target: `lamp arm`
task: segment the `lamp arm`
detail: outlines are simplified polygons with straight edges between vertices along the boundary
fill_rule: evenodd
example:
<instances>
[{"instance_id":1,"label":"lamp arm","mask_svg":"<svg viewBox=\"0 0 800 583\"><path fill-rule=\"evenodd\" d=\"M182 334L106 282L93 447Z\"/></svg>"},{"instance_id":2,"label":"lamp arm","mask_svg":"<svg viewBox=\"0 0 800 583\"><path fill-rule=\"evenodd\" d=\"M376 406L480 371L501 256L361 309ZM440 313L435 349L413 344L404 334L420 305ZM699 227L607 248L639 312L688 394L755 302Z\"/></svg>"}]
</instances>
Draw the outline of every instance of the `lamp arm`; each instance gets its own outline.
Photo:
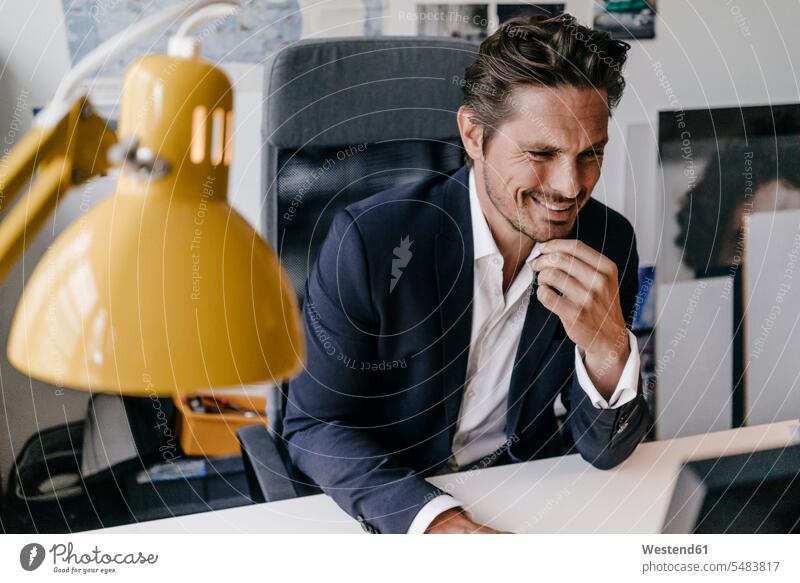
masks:
<instances>
[{"instance_id":1,"label":"lamp arm","mask_svg":"<svg viewBox=\"0 0 800 583\"><path fill-rule=\"evenodd\" d=\"M190 36L194 29L205 22L221 19L234 15L239 11L239 4L238 0L213 0L213 2L188 17L181 25L175 33L175 37L185 37Z\"/></svg>"},{"instance_id":2,"label":"lamp arm","mask_svg":"<svg viewBox=\"0 0 800 583\"><path fill-rule=\"evenodd\" d=\"M8 273L22 253L28 240L33 238L68 189L108 170L108 151L116 142L116 137L103 118L94 113L86 99L80 97L57 123L49 127L35 126L18 143L2 161L0 172L0 209L16 197L26 184L31 181L27 193L0 222L0 282L4 281Z\"/></svg>"},{"instance_id":3,"label":"lamp arm","mask_svg":"<svg viewBox=\"0 0 800 583\"><path fill-rule=\"evenodd\" d=\"M80 83L113 55L130 47L143 38L176 20L189 16L187 23L179 30L186 35L200 22L234 13L238 8L239 0L190 0L183 3L162 9L100 45L70 70L58 86L54 98L34 120L34 126L0 163L0 213L28 182L33 179L27 194L0 222L0 283L4 280L24 249L26 239L33 237L68 189L106 171L109 166L107 152L118 140L105 121L93 112L85 96L76 94Z\"/></svg>"},{"instance_id":4,"label":"lamp arm","mask_svg":"<svg viewBox=\"0 0 800 583\"><path fill-rule=\"evenodd\" d=\"M63 123L47 127L35 127L25 134L0 163L0 214L15 199L21 189L31 178L36 170L37 165L57 154L62 141L63 133Z\"/></svg>"}]
</instances>

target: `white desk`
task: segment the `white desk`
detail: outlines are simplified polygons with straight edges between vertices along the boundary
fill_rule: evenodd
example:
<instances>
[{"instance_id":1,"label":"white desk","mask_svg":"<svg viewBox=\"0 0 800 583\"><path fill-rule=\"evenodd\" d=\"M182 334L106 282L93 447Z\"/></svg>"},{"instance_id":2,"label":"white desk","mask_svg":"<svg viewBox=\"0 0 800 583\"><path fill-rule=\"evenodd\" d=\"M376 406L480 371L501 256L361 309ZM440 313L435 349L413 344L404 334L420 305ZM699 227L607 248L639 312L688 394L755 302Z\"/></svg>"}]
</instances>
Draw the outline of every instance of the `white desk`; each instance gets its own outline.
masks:
<instances>
[{"instance_id":1,"label":"white desk","mask_svg":"<svg viewBox=\"0 0 800 583\"><path fill-rule=\"evenodd\" d=\"M435 477L431 482L462 500L478 521L497 528L514 532L567 533L656 533L660 531L677 475L684 461L786 446L797 441L797 420L642 444L626 462L609 471L596 470L576 455ZM152 521L106 529L99 532L119 533L362 533L361 527L325 495L318 495L295 499Z\"/></svg>"}]
</instances>

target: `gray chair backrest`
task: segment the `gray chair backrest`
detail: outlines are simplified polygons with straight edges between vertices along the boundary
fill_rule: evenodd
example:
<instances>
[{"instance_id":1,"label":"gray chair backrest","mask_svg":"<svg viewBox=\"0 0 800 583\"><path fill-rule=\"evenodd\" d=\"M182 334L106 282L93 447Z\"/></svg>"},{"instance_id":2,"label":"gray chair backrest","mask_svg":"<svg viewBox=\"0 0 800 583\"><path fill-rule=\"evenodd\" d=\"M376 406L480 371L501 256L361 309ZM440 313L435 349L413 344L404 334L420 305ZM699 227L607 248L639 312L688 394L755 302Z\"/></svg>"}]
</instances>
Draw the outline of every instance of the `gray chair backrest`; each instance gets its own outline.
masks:
<instances>
[{"instance_id":1,"label":"gray chair backrest","mask_svg":"<svg viewBox=\"0 0 800 583\"><path fill-rule=\"evenodd\" d=\"M456 112L462 101L461 82L465 69L476 57L477 44L460 40L422 37L382 37L308 40L282 50L268 61L265 70L265 100L262 131L266 235L279 254L299 296L303 294L306 277L335 212L353 202L393 186L457 168L464 161L456 120Z\"/></svg>"}]
</instances>

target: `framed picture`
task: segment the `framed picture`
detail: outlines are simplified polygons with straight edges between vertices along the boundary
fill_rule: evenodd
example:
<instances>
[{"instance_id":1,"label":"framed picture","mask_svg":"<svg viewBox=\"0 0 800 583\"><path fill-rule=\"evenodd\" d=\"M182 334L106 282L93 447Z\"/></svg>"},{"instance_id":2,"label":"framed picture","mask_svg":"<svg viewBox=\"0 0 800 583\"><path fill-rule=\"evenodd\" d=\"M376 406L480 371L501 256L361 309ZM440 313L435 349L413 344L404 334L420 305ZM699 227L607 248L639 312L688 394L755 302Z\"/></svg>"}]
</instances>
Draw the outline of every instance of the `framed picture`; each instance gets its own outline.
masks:
<instances>
[{"instance_id":1,"label":"framed picture","mask_svg":"<svg viewBox=\"0 0 800 583\"><path fill-rule=\"evenodd\" d=\"M512 18L523 16L538 16L543 18L554 17L564 13L565 9L565 3L548 3L540 4L518 3L507 3L503 4L497 4L497 13L499 25Z\"/></svg>"},{"instance_id":2,"label":"framed picture","mask_svg":"<svg viewBox=\"0 0 800 583\"><path fill-rule=\"evenodd\" d=\"M658 278L663 282L718 275L734 275L742 261L746 235L744 218L751 213L800 209L800 104L685 110L661 112L659 116L659 148L664 199L664 235L658 259Z\"/></svg>"},{"instance_id":3,"label":"framed picture","mask_svg":"<svg viewBox=\"0 0 800 583\"><path fill-rule=\"evenodd\" d=\"M596 0L595 5L594 28L608 32L616 39L651 39L655 37L656 6L656 0Z\"/></svg>"}]
</instances>

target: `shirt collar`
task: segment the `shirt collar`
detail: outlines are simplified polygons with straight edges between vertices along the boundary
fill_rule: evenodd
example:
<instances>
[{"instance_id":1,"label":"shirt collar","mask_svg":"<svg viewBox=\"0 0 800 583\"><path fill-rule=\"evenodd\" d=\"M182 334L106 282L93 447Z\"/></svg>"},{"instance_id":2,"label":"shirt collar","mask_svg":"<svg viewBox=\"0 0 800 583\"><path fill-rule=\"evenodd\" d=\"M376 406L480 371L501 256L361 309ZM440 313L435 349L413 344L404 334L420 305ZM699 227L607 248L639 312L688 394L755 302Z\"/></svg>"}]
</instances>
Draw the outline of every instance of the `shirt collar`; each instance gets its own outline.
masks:
<instances>
[{"instance_id":1,"label":"shirt collar","mask_svg":"<svg viewBox=\"0 0 800 583\"><path fill-rule=\"evenodd\" d=\"M484 214L481 208L477 193L475 174L470 168L468 181L469 185L469 193L474 255L474 262L484 257L495 255L501 258L501 255L492 235ZM525 263L529 263L541 254L540 243L536 242Z\"/></svg>"}]
</instances>

